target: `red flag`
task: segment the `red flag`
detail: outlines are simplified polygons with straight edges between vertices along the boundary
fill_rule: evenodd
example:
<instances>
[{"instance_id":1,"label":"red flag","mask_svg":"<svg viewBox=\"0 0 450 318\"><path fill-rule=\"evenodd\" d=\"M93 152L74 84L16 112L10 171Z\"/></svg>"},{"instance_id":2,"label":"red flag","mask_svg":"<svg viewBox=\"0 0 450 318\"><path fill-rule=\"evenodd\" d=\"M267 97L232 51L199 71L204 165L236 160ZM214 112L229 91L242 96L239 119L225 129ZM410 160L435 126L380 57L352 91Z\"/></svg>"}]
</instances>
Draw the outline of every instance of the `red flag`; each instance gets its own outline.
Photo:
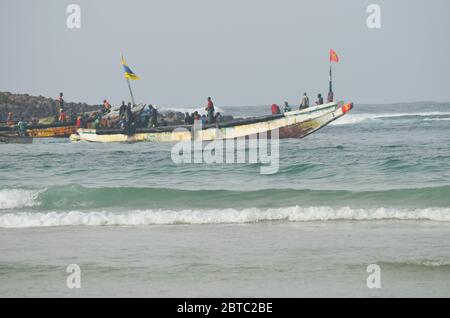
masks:
<instances>
[{"instance_id":1,"label":"red flag","mask_svg":"<svg viewBox=\"0 0 450 318\"><path fill-rule=\"evenodd\" d=\"M334 62L338 63L339 62L339 58L336 52L332 49L330 49L330 62Z\"/></svg>"}]
</instances>

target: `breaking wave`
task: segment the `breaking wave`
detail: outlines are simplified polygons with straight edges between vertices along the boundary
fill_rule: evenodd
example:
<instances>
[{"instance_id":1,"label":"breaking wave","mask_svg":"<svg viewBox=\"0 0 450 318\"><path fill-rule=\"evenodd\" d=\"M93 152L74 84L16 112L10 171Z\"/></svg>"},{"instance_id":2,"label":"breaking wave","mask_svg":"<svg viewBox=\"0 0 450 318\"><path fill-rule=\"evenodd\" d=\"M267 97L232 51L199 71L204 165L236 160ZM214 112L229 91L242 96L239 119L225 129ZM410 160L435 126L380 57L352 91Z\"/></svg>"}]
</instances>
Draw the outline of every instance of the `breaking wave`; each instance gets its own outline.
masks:
<instances>
[{"instance_id":1,"label":"breaking wave","mask_svg":"<svg viewBox=\"0 0 450 318\"><path fill-rule=\"evenodd\" d=\"M109 212L105 211L89 212L72 211L68 212L21 212L0 214L0 228L56 227L61 226L134 226L188 224L239 224L280 221L289 222L334 221L342 220L359 221L386 220L406 220L417 221L422 220L444 222L450 222L450 208L402 209L384 208L368 209L321 207L302 207L297 206L293 207L268 209L253 208L238 210L234 209L190 210L140 210L125 212Z\"/></svg>"},{"instance_id":2,"label":"breaking wave","mask_svg":"<svg viewBox=\"0 0 450 318\"><path fill-rule=\"evenodd\" d=\"M39 195L39 191L28 190L18 189L4 189L0 191L0 210L9 209L32 207L37 204L37 199Z\"/></svg>"},{"instance_id":3,"label":"breaking wave","mask_svg":"<svg viewBox=\"0 0 450 318\"><path fill-rule=\"evenodd\" d=\"M240 210L250 208L282 208L288 206L321 206L365 208L393 207L398 208L409 208L450 207L450 186L445 186L430 188L408 189L390 189L378 191L317 190L297 189L268 189L248 191L208 190L187 190L159 188L111 187L92 188L75 185L67 186L51 187L39 190L11 189L0 190L0 211L17 210L30 210L38 212L47 211L91 211L105 210L109 211L151 210L165 209L178 211L186 208L195 209L224 209L231 208Z\"/></svg>"}]
</instances>

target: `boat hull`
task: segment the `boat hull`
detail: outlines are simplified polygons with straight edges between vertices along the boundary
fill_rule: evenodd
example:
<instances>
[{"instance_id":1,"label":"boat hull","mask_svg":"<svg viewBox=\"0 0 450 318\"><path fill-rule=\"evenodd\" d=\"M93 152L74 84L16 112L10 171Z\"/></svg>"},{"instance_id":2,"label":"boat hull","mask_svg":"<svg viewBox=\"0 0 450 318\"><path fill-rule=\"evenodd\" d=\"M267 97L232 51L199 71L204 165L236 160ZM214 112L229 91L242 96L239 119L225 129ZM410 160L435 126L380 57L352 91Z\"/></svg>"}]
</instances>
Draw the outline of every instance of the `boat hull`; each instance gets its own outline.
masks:
<instances>
[{"instance_id":1,"label":"boat hull","mask_svg":"<svg viewBox=\"0 0 450 318\"><path fill-rule=\"evenodd\" d=\"M327 125L331 122L345 115L354 106L351 104L346 104L342 103L333 103L311 107L305 110L286 113L282 116L275 116L264 121L245 124L228 125L225 127L212 127L196 131L192 131L184 127L175 129L171 131L137 133L133 135L118 134L98 134L96 130L90 129L79 129L76 136L72 136L70 140L107 143L114 142L174 142L195 140L200 141L210 141L218 139L230 139L246 137L264 133L270 133L273 131L278 130L280 138L302 138Z\"/></svg>"},{"instance_id":2,"label":"boat hull","mask_svg":"<svg viewBox=\"0 0 450 318\"><path fill-rule=\"evenodd\" d=\"M76 129L74 125L70 125L66 126L49 127L43 128L34 128L27 130L27 134L32 137L37 138L51 138L64 137L68 137L76 131Z\"/></svg>"}]
</instances>

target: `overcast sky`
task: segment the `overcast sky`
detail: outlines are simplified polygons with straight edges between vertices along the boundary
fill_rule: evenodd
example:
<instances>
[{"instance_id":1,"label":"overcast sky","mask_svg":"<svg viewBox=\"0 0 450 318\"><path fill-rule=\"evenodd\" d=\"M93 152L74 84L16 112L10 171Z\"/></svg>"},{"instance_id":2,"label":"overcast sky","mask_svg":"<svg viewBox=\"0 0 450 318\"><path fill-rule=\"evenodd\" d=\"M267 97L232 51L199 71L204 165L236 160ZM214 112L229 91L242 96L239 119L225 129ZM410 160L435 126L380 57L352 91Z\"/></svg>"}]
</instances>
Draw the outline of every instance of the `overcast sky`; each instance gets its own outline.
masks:
<instances>
[{"instance_id":1,"label":"overcast sky","mask_svg":"<svg viewBox=\"0 0 450 318\"><path fill-rule=\"evenodd\" d=\"M286 100L296 104L304 90L311 95L328 92L328 51L334 47L342 61L334 67L335 93L338 98L361 103L384 103L410 101L450 101L450 18L450 1L446 0L317 0L311 1L289 0L179 0L124 1L110 0L0 0L0 90L56 97L63 90L68 101L85 101L89 103L100 103L105 97L116 103L129 97L120 62L120 55L123 51L130 67L143 79L132 83L137 101L165 106L196 106L205 104L205 98L212 95L217 105L263 105ZM81 29L68 29L66 7L73 2L81 6ZM366 24L368 6L371 2L381 6L381 29L369 29Z\"/></svg>"}]
</instances>

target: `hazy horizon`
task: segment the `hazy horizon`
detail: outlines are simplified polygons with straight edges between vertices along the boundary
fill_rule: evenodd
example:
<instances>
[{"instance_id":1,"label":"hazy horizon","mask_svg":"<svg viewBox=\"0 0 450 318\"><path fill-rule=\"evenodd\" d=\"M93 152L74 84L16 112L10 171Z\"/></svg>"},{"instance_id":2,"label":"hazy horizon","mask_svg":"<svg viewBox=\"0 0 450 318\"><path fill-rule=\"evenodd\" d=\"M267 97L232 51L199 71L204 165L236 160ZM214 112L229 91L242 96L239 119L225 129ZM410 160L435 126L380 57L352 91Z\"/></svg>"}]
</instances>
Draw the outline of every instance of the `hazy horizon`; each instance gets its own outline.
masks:
<instances>
[{"instance_id":1,"label":"hazy horizon","mask_svg":"<svg viewBox=\"0 0 450 318\"><path fill-rule=\"evenodd\" d=\"M3 42L0 64L0 90L55 98L63 90L67 101L99 104L105 98L116 104L129 98L128 88L123 76L119 55L124 54L130 67L142 78L132 83L136 101L164 106L191 107L204 105L207 96L212 96L218 106L264 105L288 101L294 105L298 103L302 93L306 90L313 101L318 92L326 95L328 88L328 51L331 47L339 54L341 62L333 65L335 99L343 99L360 104L391 104L422 101L449 102L450 62L447 56L450 46L447 40L450 21L444 17L450 7L450 3L444 0L426 1L355 1L272 1L220 2L197 0L187 2L177 1L127 2L125 6L119 1L87 0L66 1L46 0L38 2L3 0L0 5L0 32ZM81 6L81 29L68 29L66 8L71 2ZM368 6L371 2L381 6L381 29L369 29L366 24Z\"/></svg>"}]
</instances>

